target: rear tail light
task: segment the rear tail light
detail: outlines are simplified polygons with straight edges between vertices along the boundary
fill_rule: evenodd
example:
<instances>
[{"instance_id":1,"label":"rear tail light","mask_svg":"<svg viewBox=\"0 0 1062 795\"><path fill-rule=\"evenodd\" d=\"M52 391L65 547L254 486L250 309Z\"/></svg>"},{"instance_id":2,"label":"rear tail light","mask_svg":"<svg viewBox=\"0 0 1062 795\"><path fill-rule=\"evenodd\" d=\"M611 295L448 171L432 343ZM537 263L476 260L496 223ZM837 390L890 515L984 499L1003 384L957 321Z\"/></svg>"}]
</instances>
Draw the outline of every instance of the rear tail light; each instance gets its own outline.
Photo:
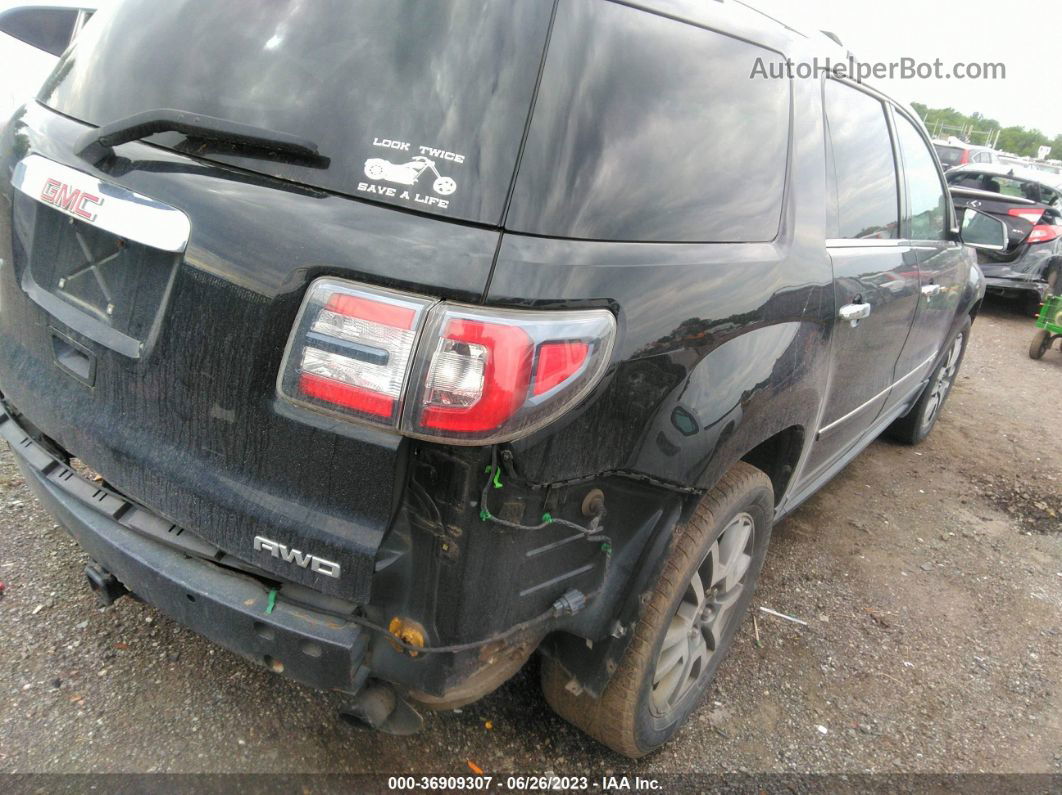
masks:
<instances>
[{"instance_id":1,"label":"rear tail light","mask_svg":"<svg viewBox=\"0 0 1062 795\"><path fill-rule=\"evenodd\" d=\"M441 304L431 311L413 370L402 430L411 435L468 443L492 443L522 436L547 424L576 403L597 383L607 366L615 333L615 319L608 310L549 312L493 309Z\"/></svg>"},{"instance_id":2,"label":"rear tail light","mask_svg":"<svg viewBox=\"0 0 1062 795\"><path fill-rule=\"evenodd\" d=\"M1037 224L1032 230L1026 239L1026 243L1041 243L1053 240L1059 236L1059 228L1048 224Z\"/></svg>"},{"instance_id":3,"label":"rear tail light","mask_svg":"<svg viewBox=\"0 0 1062 795\"><path fill-rule=\"evenodd\" d=\"M1007 211L1009 216L1020 218L1035 225L1040 219L1044 213L1044 209L1032 208L1012 208Z\"/></svg>"},{"instance_id":4,"label":"rear tail light","mask_svg":"<svg viewBox=\"0 0 1062 795\"><path fill-rule=\"evenodd\" d=\"M278 384L279 393L293 402L386 426L395 426L400 414L401 398L416 340L416 331L432 302L391 291L367 288L336 280L320 279L311 284L290 338Z\"/></svg>"},{"instance_id":5,"label":"rear tail light","mask_svg":"<svg viewBox=\"0 0 1062 795\"><path fill-rule=\"evenodd\" d=\"M278 381L280 394L292 401L330 413L393 428L404 434L458 444L487 444L518 438L550 423L579 401L597 384L608 365L616 331L615 319L607 309L551 312L496 309L435 302L399 293L362 287L334 279L319 279L311 286L294 328Z\"/></svg>"}]
</instances>

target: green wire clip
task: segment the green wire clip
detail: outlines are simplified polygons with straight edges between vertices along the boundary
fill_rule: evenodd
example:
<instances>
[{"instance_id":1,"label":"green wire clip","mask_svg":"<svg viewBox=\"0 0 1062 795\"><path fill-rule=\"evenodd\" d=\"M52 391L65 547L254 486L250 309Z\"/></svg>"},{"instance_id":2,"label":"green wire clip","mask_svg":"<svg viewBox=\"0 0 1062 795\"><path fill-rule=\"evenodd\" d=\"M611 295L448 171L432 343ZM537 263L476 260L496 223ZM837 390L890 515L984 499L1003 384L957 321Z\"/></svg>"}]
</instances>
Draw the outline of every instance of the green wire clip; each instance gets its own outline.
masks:
<instances>
[{"instance_id":1,"label":"green wire clip","mask_svg":"<svg viewBox=\"0 0 1062 795\"><path fill-rule=\"evenodd\" d=\"M547 512L542 515L542 522L549 524L553 522L553 518L549 512Z\"/></svg>"},{"instance_id":2,"label":"green wire clip","mask_svg":"<svg viewBox=\"0 0 1062 795\"><path fill-rule=\"evenodd\" d=\"M489 511L485 507L481 509L479 516L481 521L485 522L493 518Z\"/></svg>"},{"instance_id":3,"label":"green wire clip","mask_svg":"<svg viewBox=\"0 0 1062 795\"><path fill-rule=\"evenodd\" d=\"M492 484L495 489L500 489L504 487L500 479L500 467L493 467L489 465L485 468L484 473L491 474L493 469Z\"/></svg>"},{"instance_id":4,"label":"green wire clip","mask_svg":"<svg viewBox=\"0 0 1062 795\"><path fill-rule=\"evenodd\" d=\"M268 600L266 610L266 614L271 614L274 610L276 605L276 601L278 592L276 589L271 589L268 595Z\"/></svg>"},{"instance_id":5,"label":"green wire clip","mask_svg":"<svg viewBox=\"0 0 1062 795\"><path fill-rule=\"evenodd\" d=\"M610 543L603 542L601 546L601 550L607 554L611 555L612 551L612 547Z\"/></svg>"}]
</instances>

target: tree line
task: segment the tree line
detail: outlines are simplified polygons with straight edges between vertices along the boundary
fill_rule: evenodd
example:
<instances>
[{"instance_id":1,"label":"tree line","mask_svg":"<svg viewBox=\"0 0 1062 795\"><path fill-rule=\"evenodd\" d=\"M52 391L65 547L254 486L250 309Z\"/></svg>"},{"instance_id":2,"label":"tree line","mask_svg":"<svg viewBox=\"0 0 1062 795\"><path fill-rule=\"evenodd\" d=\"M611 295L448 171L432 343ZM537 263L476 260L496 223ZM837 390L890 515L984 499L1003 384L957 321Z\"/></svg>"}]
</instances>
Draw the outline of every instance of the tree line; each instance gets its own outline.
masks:
<instances>
[{"instance_id":1,"label":"tree line","mask_svg":"<svg viewBox=\"0 0 1062 795\"><path fill-rule=\"evenodd\" d=\"M913 102L912 107L921 116L931 133L939 123L951 127L971 127L977 131L999 132L996 149L1024 156L1036 157L1040 146L1051 146L1051 151L1047 158L1062 160L1062 134L1056 136L1052 139L1037 129L1027 129L1022 126L1013 126L1003 127L997 120L988 118L977 112L967 115L952 108L930 108L921 103ZM969 143L979 144L984 143L982 135ZM956 133L952 130L945 130L944 137Z\"/></svg>"}]
</instances>

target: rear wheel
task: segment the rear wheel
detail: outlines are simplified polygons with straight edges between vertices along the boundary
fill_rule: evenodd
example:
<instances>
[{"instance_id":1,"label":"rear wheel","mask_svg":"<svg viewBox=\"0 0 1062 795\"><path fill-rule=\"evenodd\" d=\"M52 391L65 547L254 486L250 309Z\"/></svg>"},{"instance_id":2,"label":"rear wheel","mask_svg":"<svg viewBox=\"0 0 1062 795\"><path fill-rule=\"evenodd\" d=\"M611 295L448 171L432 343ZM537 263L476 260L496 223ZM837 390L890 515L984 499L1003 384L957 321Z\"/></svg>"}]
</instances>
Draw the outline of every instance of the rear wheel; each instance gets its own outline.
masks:
<instances>
[{"instance_id":1,"label":"rear wheel","mask_svg":"<svg viewBox=\"0 0 1062 795\"><path fill-rule=\"evenodd\" d=\"M967 319L960 331L952 338L943 356L934 370L921 396L908 413L891 425L887 432L890 437L905 444L918 444L928 436L938 420L943 407L957 378L964 354L972 323Z\"/></svg>"},{"instance_id":2,"label":"rear wheel","mask_svg":"<svg viewBox=\"0 0 1062 795\"><path fill-rule=\"evenodd\" d=\"M770 479L758 469L739 462L703 500L688 523L676 530L664 567L618 667L598 700L585 693L574 695L566 688L570 678L556 660L543 659L542 686L547 702L562 717L612 749L630 757L641 757L663 744L678 730L699 702L727 651L747 608L766 553L773 516L773 491Z\"/></svg>"},{"instance_id":3,"label":"rear wheel","mask_svg":"<svg viewBox=\"0 0 1062 795\"><path fill-rule=\"evenodd\" d=\"M1030 344L1029 351L1030 358L1037 360L1043 357L1043 356L1051 346L1052 340L1052 335L1045 329L1040 329L1035 334Z\"/></svg>"}]
</instances>

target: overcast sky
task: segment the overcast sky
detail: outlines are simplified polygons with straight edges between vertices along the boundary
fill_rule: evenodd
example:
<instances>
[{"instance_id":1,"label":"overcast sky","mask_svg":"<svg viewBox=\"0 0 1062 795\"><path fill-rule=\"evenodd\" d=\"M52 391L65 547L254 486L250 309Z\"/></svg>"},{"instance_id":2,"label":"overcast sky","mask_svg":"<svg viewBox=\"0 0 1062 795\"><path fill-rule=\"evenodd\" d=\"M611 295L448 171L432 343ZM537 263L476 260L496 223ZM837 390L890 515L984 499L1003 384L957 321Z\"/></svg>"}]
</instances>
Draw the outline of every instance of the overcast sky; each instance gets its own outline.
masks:
<instances>
[{"instance_id":1,"label":"overcast sky","mask_svg":"<svg viewBox=\"0 0 1062 795\"><path fill-rule=\"evenodd\" d=\"M1058 90L1062 47L1062 4L1057 0L965 0L961 2L938 0L744 0L750 5L793 24L798 29L826 29L835 32L860 61L892 61L904 56L929 62L939 57L948 69L954 62L1003 62L1006 66L1006 80L922 80L868 81L900 101L917 101L933 107L951 107L968 114L976 110L1006 126L1019 125L1040 130L1052 138L1062 132L1062 92Z\"/></svg>"}]
</instances>

